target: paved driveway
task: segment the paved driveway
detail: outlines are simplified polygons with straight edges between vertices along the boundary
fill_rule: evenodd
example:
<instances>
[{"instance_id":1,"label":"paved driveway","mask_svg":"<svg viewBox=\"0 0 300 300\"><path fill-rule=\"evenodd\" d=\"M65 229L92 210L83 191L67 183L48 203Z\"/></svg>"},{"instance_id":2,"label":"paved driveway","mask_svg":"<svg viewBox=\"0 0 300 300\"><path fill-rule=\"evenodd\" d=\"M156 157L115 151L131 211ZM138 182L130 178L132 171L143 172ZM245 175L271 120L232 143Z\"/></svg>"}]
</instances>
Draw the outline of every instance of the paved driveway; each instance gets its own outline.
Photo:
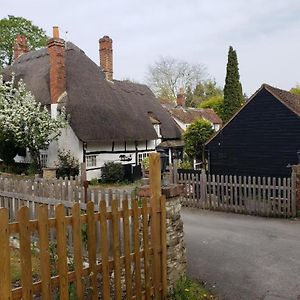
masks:
<instances>
[{"instance_id":1,"label":"paved driveway","mask_svg":"<svg viewBox=\"0 0 300 300\"><path fill-rule=\"evenodd\" d=\"M183 209L183 216L188 263L188 275L206 281L209 285L213 286L222 299L235 300L245 299L249 300L258 299L271 300L300 299L300 221L266 218L227 213L197 210L193 209Z\"/></svg>"}]
</instances>

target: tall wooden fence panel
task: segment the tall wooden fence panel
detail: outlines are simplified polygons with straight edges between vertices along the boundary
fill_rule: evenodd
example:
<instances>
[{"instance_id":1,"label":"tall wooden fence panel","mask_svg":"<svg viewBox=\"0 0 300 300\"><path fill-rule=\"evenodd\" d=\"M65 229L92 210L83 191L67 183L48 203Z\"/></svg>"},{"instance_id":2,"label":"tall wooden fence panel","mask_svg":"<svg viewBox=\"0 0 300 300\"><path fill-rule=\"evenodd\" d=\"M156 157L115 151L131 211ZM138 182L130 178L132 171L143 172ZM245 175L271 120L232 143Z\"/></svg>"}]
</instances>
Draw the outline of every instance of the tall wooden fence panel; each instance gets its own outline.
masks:
<instances>
[{"instance_id":1,"label":"tall wooden fence panel","mask_svg":"<svg viewBox=\"0 0 300 300\"><path fill-rule=\"evenodd\" d=\"M282 217L287 218L296 216L295 187L294 185L295 181L294 175L290 178L253 177L249 176L214 175L199 171L191 170L178 170L179 183L184 184L185 188L185 193L183 197L183 205L189 207L195 207L204 209L228 211L233 212L275 217Z\"/></svg>"},{"instance_id":2,"label":"tall wooden fence panel","mask_svg":"<svg viewBox=\"0 0 300 300\"><path fill-rule=\"evenodd\" d=\"M19 207L17 215L17 222L9 223L9 209L0 207L0 237L1 245L0 250L1 262L0 291L0 299L33 299L40 296L44 299L154 299L160 298L164 292L163 276L158 276L159 282L154 276L157 272L156 266L162 263L166 237L160 235L157 242L158 237L152 228L157 226L152 224L154 219L159 222L159 226L165 228L165 214L157 219L152 217L153 212L146 200L136 201L130 207L128 199L123 199L121 209L118 205L117 200L113 198L110 209L105 200L99 201L99 211L95 211L95 203L89 202L86 206L86 213L82 215L79 203L72 203L71 214L67 216L65 207L62 203L55 206L53 219L48 217L48 209L46 205L39 205L37 209L38 219L30 220L30 209L26 206ZM164 212L165 199L160 197L159 212ZM56 243L51 243L51 230L55 231ZM12 237L19 239L19 247L12 243ZM19 278L12 280L12 276L18 268ZM72 244L68 243L69 235L72 235ZM109 234L109 226L112 226L112 235ZM98 249L96 239L101 241ZM113 246L110 252L110 238ZM33 239L33 235L38 238Z\"/></svg>"}]
</instances>

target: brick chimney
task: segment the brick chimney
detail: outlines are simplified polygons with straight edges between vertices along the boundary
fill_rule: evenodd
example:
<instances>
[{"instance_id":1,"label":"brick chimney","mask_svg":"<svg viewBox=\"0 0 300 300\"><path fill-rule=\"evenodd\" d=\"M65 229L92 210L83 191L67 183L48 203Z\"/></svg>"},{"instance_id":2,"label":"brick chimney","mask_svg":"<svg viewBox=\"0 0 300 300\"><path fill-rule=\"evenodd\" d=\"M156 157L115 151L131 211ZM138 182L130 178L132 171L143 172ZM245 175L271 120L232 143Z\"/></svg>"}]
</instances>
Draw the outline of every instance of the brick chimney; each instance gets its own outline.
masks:
<instances>
[{"instance_id":1,"label":"brick chimney","mask_svg":"<svg viewBox=\"0 0 300 300\"><path fill-rule=\"evenodd\" d=\"M105 36L99 39L99 50L100 62L100 66L102 67L105 74L107 80L112 81L113 79L113 57L112 40L109 36Z\"/></svg>"},{"instance_id":2,"label":"brick chimney","mask_svg":"<svg viewBox=\"0 0 300 300\"><path fill-rule=\"evenodd\" d=\"M47 44L50 63L50 86L51 104L56 104L60 96L65 92L66 88L66 82L65 59L65 41L59 37L59 29L56 25L53 29L53 37L49 39Z\"/></svg>"},{"instance_id":3,"label":"brick chimney","mask_svg":"<svg viewBox=\"0 0 300 300\"><path fill-rule=\"evenodd\" d=\"M177 95L177 106L185 107L185 96L184 89L182 88L180 88L180 90L178 94Z\"/></svg>"},{"instance_id":4,"label":"brick chimney","mask_svg":"<svg viewBox=\"0 0 300 300\"><path fill-rule=\"evenodd\" d=\"M18 34L16 38L15 44L13 48L13 61L14 61L20 56L25 53L29 52L29 49L27 45L27 40L25 36L21 35Z\"/></svg>"}]
</instances>

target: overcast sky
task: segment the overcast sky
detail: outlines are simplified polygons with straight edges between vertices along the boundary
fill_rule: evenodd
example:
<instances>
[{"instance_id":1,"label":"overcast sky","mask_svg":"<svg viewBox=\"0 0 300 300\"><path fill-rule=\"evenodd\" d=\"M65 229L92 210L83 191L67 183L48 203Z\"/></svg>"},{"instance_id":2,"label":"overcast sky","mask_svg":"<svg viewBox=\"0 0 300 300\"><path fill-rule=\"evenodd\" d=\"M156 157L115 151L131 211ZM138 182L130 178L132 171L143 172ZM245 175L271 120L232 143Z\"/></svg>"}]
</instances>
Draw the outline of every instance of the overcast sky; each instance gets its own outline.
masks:
<instances>
[{"instance_id":1,"label":"overcast sky","mask_svg":"<svg viewBox=\"0 0 300 300\"><path fill-rule=\"evenodd\" d=\"M154 62L159 56L169 56L193 63L200 63L205 65L210 75L215 78L220 87L224 85L228 48L231 44L237 51L239 62L241 81L245 92L249 96L265 82L283 89L289 89L300 81L300 0L153 0L149 1L135 0L54 0L50 1L34 0L18 0L10 1L0 0L0 18L5 17L9 14L30 19L37 25L45 29L48 35L52 35L52 25L59 25L62 37L76 44L93 60L98 63L98 38L108 34L113 39L114 57L114 78L119 79L130 78L144 83L148 66Z\"/></svg>"}]
</instances>

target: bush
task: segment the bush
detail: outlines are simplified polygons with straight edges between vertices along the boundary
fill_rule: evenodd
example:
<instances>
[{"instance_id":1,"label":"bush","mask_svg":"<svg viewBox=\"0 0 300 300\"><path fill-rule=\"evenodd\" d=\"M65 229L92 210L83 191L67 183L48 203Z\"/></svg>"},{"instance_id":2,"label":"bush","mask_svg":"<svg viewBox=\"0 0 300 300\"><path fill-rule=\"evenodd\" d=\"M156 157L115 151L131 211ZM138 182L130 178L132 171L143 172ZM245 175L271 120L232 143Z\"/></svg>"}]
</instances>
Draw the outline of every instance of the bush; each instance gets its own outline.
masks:
<instances>
[{"instance_id":1,"label":"bush","mask_svg":"<svg viewBox=\"0 0 300 300\"><path fill-rule=\"evenodd\" d=\"M191 161L185 160L181 162L180 162L178 166L179 169L193 169L193 165L192 165Z\"/></svg>"},{"instance_id":2,"label":"bush","mask_svg":"<svg viewBox=\"0 0 300 300\"><path fill-rule=\"evenodd\" d=\"M92 178L90 181L90 185L94 186L98 184L99 182L97 178Z\"/></svg>"},{"instance_id":3,"label":"bush","mask_svg":"<svg viewBox=\"0 0 300 300\"><path fill-rule=\"evenodd\" d=\"M113 183L120 182L124 180L124 176L125 174L123 166L121 163L107 162L106 162L102 168L102 174L101 178L102 182L107 183Z\"/></svg>"},{"instance_id":4,"label":"bush","mask_svg":"<svg viewBox=\"0 0 300 300\"><path fill-rule=\"evenodd\" d=\"M222 95L217 95L219 96L214 96L204 101L199 104L198 108L202 108L206 109L208 108L213 109L220 118L223 119L223 106L224 100Z\"/></svg>"},{"instance_id":5,"label":"bush","mask_svg":"<svg viewBox=\"0 0 300 300\"><path fill-rule=\"evenodd\" d=\"M69 177L75 176L79 174L79 161L71 154L70 150L66 151L66 150L59 151L61 150L59 150L58 154L58 158L59 160L57 164L56 162L57 172L57 177L66 177L71 178Z\"/></svg>"}]
</instances>

